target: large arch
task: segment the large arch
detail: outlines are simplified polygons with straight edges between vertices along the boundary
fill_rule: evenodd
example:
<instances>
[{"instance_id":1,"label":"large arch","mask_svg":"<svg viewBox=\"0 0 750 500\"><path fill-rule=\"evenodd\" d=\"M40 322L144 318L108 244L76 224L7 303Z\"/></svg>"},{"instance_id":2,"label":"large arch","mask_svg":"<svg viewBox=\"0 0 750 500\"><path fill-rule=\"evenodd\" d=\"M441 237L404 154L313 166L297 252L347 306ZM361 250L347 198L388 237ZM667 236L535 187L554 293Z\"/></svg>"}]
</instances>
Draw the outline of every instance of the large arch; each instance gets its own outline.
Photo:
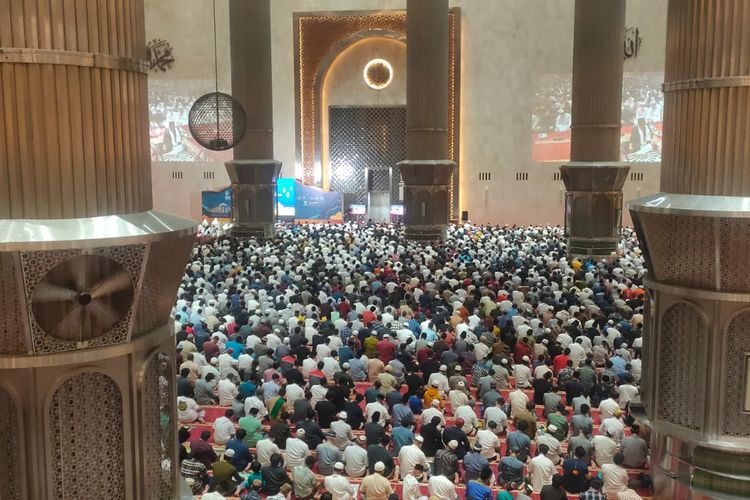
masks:
<instances>
[{"instance_id":1,"label":"large arch","mask_svg":"<svg viewBox=\"0 0 750 500\"><path fill-rule=\"evenodd\" d=\"M406 37L406 12L402 10L387 11L364 11L333 13L329 12L307 12L294 14L295 97L296 161L294 176L307 184L321 185L322 181L321 146L320 134L321 128L321 115L320 108L322 76L338 54L357 41L373 36L388 37L398 39ZM458 164L459 156L460 64L460 8L451 8L449 15L449 96L450 158ZM458 207L459 168L451 181L451 212L454 217Z\"/></svg>"}]
</instances>

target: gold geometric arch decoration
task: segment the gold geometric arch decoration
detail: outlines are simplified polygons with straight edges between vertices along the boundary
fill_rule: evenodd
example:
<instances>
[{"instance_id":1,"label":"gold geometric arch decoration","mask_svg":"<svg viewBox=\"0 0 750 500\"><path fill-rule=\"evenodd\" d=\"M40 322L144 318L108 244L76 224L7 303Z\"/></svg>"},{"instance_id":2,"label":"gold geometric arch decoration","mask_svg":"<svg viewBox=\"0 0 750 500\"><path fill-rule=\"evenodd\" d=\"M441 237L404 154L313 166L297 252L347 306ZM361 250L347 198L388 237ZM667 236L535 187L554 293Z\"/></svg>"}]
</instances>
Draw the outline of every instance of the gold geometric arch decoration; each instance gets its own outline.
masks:
<instances>
[{"instance_id":1,"label":"gold geometric arch decoration","mask_svg":"<svg viewBox=\"0 0 750 500\"><path fill-rule=\"evenodd\" d=\"M294 13L296 141L296 160L302 171L302 181L306 184L316 184L316 167L321 169L321 101L322 85L328 70L336 57L353 44L366 38L385 37L406 41L406 12L401 10L395 11L351 11ZM451 8L449 15L449 97L450 158L457 163L459 155L460 59L460 8ZM454 218L457 210L458 173L457 169L451 183L451 214Z\"/></svg>"}]
</instances>

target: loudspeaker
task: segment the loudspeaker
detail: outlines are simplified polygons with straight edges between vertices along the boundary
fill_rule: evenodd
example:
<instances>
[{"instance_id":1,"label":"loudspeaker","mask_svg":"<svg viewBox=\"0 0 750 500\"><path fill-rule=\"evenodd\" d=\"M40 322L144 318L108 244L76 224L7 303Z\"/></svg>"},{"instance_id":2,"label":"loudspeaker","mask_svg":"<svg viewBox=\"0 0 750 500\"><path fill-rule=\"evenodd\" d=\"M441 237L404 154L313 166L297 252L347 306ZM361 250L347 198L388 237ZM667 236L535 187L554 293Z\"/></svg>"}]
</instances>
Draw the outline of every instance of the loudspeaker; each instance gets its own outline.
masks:
<instances>
[{"instance_id":1,"label":"loudspeaker","mask_svg":"<svg viewBox=\"0 0 750 500\"><path fill-rule=\"evenodd\" d=\"M469 216L468 211L462 211L461 216L461 221L464 222L468 222L469 220Z\"/></svg>"}]
</instances>

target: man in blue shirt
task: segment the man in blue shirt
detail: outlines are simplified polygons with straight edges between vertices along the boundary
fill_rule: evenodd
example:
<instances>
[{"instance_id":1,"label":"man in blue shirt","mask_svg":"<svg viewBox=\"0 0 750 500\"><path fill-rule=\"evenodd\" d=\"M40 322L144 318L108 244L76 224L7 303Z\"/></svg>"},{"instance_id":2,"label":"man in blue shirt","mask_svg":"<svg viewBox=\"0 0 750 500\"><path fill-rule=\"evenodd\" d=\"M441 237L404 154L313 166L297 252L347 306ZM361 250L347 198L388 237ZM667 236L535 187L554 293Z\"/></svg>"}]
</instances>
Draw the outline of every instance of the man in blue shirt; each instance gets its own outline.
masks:
<instances>
[{"instance_id":1,"label":"man in blue shirt","mask_svg":"<svg viewBox=\"0 0 750 500\"><path fill-rule=\"evenodd\" d=\"M414 414L411 409L408 403L409 401L409 395L405 393L402 397L401 403L395 404L392 409L392 423L400 422L402 425L407 426L412 423L415 423L415 419Z\"/></svg>"},{"instance_id":2,"label":"man in blue shirt","mask_svg":"<svg viewBox=\"0 0 750 500\"><path fill-rule=\"evenodd\" d=\"M392 432L393 449L392 456L397 457L402 447L413 444L414 435L411 429L411 423L409 422L398 421L394 420L394 425Z\"/></svg>"},{"instance_id":3,"label":"man in blue shirt","mask_svg":"<svg viewBox=\"0 0 750 500\"><path fill-rule=\"evenodd\" d=\"M489 466L489 462L485 457L481 455L482 445L477 442L470 453L466 454L463 460L464 475L463 479L466 484L473 480L480 478L480 475L484 468Z\"/></svg>"},{"instance_id":4,"label":"man in blue shirt","mask_svg":"<svg viewBox=\"0 0 750 500\"><path fill-rule=\"evenodd\" d=\"M229 440L226 445L226 449L231 449L235 452L234 456L230 459L230 463L240 472L246 469L253 457L248 446L243 441L246 436L246 431L241 428L235 432L235 437Z\"/></svg>"},{"instance_id":5,"label":"man in blue shirt","mask_svg":"<svg viewBox=\"0 0 750 500\"><path fill-rule=\"evenodd\" d=\"M490 467L486 467L481 471L479 480L473 480L467 483L466 487L465 500L492 500L492 491L490 486L492 475L492 471Z\"/></svg>"},{"instance_id":6,"label":"man in blue shirt","mask_svg":"<svg viewBox=\"0 0 750 500\"><path fill-rule=\"evenodd\" d=\"M514 490L518 488L523 481L524 462L518 459L518 451L510 448L510 455L502 458L499 465L499 476L498 483L510 490Z\"/></svg>"},{"instance_id":7,"label":"man in blue shirt","mask_svg":"<svg viewBox=\"0 0 750 500\"><path fill-rule=\"evenodd\" d=\"M563 470L563 475L562 479L563 485L566 491L573 494L585 492L588 488L589 484L588 477L588 466L584 459L586 452L582 447L578 447L574 450L575 458L569 458L565 459L562 466Z\"/></svg>"},{"instance_id":8,"label":"man in blue shirt","mask_svg":"<svg viewBox=\"0 0 750 500\"><path fill-rule=\"evenodd\" d=\"M515 451L521 461L525 461L528 457L531 444L531 440L525 432L528 428L528 423L525 419L518 422L517 429L507 434L506 441L508 452Z\"/></svg>"},{"instance_id":9,"label":"man in blue shirt","mask_svg":"<svg viewBox=\"0 0 750 500\"><path fill-rule=\"evenodd\" d=\"M238 359L240 355L243 351L245 346L237 340L237 336L233 336L231 340L226 343L226 349L228 353L231 348L231 354L234 359Z\"/></svg>"}]
</instances>

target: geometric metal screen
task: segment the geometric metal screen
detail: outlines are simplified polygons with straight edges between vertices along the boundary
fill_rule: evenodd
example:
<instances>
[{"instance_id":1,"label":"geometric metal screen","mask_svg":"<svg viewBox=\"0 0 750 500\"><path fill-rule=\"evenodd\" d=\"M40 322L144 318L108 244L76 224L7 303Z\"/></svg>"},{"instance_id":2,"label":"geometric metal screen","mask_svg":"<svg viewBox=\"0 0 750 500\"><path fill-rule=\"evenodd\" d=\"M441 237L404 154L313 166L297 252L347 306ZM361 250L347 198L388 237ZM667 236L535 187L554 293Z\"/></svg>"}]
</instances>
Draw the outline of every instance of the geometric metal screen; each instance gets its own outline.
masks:
<instances>
[{"instance_id":1,"label":"geometric metal screen","mask_svg":"<svg viewBox=\"0 0 750 500\"><path fill-rule=\"evenodd\" d=\"M88 371L71 376L55 391L49 410L49 416L52 428L52 452L55 493L58 500L74 500L93 499L124 500L126 496L125 487L125 455L124 451L122 394L116 382L106 374Z\"/></svg>"},{"instance_id":2,"label":"geometric metal screen","mask_svg":"<svg viewBox=\"0 0 750 500\"><path fill-rule=\"evenodd\" d=\"M402 203L399 194L399 185L401 178L397 163L405 159L406 108L402 106L376 107L339 107L331 106L329 110L330 153L329 158L330 190L343 193L344 210L348 211L349 204L366 204L368 191L367 169L370 171L370 191L390 191L392 204Z\"/></svg>"}]
</instances>

